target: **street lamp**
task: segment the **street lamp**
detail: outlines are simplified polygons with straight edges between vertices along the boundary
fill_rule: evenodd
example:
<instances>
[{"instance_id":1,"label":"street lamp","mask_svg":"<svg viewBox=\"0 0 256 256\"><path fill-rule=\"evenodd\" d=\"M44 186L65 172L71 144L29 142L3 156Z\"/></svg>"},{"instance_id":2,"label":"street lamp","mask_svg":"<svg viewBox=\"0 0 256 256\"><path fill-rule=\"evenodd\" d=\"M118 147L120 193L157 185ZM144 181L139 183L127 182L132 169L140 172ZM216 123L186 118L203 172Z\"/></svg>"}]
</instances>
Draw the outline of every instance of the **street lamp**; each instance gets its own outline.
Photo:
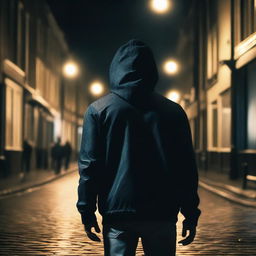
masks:
<instances>
[{"instance_id":1,"label":"street lamp","mask_svg":"<svg viewBox=\"0 0 256 256\"><path fill-rule=\"evenodd\" d=\"M179 103L180 97L180 93L178 91L172 90L168 92L167 91L166 97L171 100L177 103L178 101Z\"/></svg>"},{"instance_id":2,"label":"street lamp","mask_svg":"<svg viewBox=\"0 0 256 256\"><path fill-rule=\"evenodd\" d=\"M104 90L104 86L101 82L97 81L94 81L90 86L90 91L92 94L93 95L98 96L102 94Z\"/></svg>"},{"instance_id":3,"label":"street lamp","mask_svg":"<svg viewBox=\"0 0 256 256\"><path fill-rule=\"evenodd\" d=\"M168 60L164 63L163 67L165 72L170 75L173 75L177 73L179 69L178 63L174 60Z\"/></svg>"},{"instance_id":4,"label":"street lamp","mask_svg":"<svg viewBox=\"0 0 256 256\"><path fill-rule=\"evenodd\" d=\"M161 14L165 13L170 10L171 6L171 4L170 0L151 0L150 2L150 6L151 10L159 14Z\"/></svg>"},{"instance_id":5,"label":"street lamp","mask_svg":"<svg viewBox=\"0 0 256 256\"><path fill-rule=\"evenodd\" d=\"M63 67L63 73L66 77L73 78L77 76L78 72L78 67L76 63L71 61L69 61L65 63Z\"/></svg>"},{"instance_id":6,"label":"street lamp","mask_svg":"<svg viewBox=\"0 0 256 256\"><path fill-rule=\"evenodd\" d=\"M64 116L65 112L68 108L67 104L66 97L68 97L68 99L73 101L72 96L72 94L70 99L69 96L69 92L68 88L70 85L74 85L73 80L71 82L71 79L75 79L77 76L79 72L79 68L76 62L75 62L70 59L64 63L62 69L61 84L60 89L61 87L60 94L60 104L61 112L60 116L56 117L54 120L54 137L56 138L61 136L63 139L63 136L66 137L66 127L64 123L62 122L65 120ZM77 98L79 87L75 85L73 89L75 93L74 96L75 97L74 104L76 113L77 113L78 107L78 102Z\"/></svg>"}]
</instances>

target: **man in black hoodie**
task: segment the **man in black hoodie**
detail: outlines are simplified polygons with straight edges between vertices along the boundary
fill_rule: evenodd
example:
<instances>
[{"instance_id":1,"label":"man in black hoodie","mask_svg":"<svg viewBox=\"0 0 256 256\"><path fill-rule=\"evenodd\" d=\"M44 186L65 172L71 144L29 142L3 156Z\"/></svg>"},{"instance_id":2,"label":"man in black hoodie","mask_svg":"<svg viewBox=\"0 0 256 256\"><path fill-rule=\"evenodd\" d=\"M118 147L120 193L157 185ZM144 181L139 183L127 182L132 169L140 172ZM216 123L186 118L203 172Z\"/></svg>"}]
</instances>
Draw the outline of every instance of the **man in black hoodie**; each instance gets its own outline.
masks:
<instances>
[{"instance_id":1,"label":"man in black hoodie","mask_svg":"<svg viewBox=\"0 0 256 256\"><path fill-rule=\"evenodd\" d=\"M96 234L91 231L93 227L96 232L100 232L95 213L97 203L99 212L103 218L103 232L105 255L135 255L138 239L141 238L145 255L175 255L176 243L176 229L177 215L180 211L184 216L182 236L186 238L180 242L184 245L191 243L195 237L197 223L200 213L198 208L199 198L197 193L198 177L189 124L185 113L179 105L154 92L154 88L158 79L158 73L152 52L144 43L138 40L131 40L119 48L113 59L110 69L110 78L111 92L105 96L90 104L85 115L82 140L79 161L79 171L80 175L77 207L81 215L85 230L89 238L95 241L100 241Z\"/></svg>"}]
</instances>

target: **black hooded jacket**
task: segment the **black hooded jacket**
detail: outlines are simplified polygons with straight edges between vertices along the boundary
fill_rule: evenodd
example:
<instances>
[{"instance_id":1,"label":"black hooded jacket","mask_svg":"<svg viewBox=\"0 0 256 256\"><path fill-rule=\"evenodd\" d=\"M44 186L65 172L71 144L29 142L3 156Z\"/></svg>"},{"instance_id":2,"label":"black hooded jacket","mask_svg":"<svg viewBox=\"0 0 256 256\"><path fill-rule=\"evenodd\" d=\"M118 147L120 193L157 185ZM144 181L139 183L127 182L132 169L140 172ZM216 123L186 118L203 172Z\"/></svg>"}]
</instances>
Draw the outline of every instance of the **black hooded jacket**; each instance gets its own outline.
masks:
<instances>
[{"instance_id":1,"label":"black hooded jacket","mask_svg":"<svg viewBox=\"0 0 256 256\"><path fill-rule=\"evenodd\" d=\"M104 223L125 220L166 220L177 221L177 215L180 210L185 217L185 222L190 225L196 225L200 212L198 208L199 200L197 193L198 179L197 170L189 125L186 115L182 108L177 104L154 92L154 88L158 79L158 74L156 66L151 50L143 43L137 40L131 40L119 48L113 59L110 69L110 78L111 92L90 104L85 115L79 162L79 171L80 175L77 207L82 216L82 220L84 224L95 221L96 202L98 199L98 208Z\"/></svg>"}]
</instances>

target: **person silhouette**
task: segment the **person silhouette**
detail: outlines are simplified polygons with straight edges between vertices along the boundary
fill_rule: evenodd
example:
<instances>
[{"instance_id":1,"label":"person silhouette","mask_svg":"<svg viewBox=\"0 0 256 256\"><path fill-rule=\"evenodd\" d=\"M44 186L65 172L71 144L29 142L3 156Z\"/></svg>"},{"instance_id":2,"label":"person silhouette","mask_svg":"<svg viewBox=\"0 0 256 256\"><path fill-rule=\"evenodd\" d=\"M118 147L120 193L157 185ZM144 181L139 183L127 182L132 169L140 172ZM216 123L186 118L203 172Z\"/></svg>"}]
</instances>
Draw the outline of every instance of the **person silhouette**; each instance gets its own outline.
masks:
<instances>
[{"instance_id":1,"label":"person silhouette","mask_svg":"<svg viewBox=\"0 0 256 256\"><path fill-rule=\"evenodd\" d=\"M117 50L110 67L110 93L100 98L89 105L85 114L83 128L82 141L78 160L80 179L79 178L77 208L81 214L82 222L88 238L94 241L101 241L92 228L98 233L101 232L95 214L97 207L102 216L104 248L105 255L134 255L140 237L145 255L162 256L176 255L176 223L179 210L184 216L182 235L184 239L179 242L183 245L189 244L194 240L199 216L198 175L188 119L181 106L153 91L158 79L158 72L151 49L140 40L132 39Z\"/></svg>"},{"instance_id":2,"label":"person silhouette","mask_svg":"<svg viewBox=\"0 0 256 256\"><path fill-rule=\"evenodd\" d=\"M63 156L63 149L61 145L61 138L57 138L57 140L55 144L53 146L51 150L51 154L53 163L53 166L55 174L59 174L61 171L62 162Z\"/></svg>"},{"instance_id":3,"label":"person silhouette","mask_svg":"<svg viewBox=\"0 0 256 256\"><path fill-rule=\"evenodd\" d=\"M29 173L30 172L31 160L32 151L32 147L29 141L25 139L23 142L23 153L22 157L23 163L23 168L25 173Z\"/></svg>"},{"instance_id":4,"label":"person silhouette","mask_svg":"<svg viewBox=\"0 0 256 256\"><path fill-rule=\"evenodd\" d=\"M65 145L63 147L63 155L65 162L65 170L67 170L69 168L70 160L72 152L72 148L70 142L68 141L66 141Z\"/></svg>"}]
</instances>

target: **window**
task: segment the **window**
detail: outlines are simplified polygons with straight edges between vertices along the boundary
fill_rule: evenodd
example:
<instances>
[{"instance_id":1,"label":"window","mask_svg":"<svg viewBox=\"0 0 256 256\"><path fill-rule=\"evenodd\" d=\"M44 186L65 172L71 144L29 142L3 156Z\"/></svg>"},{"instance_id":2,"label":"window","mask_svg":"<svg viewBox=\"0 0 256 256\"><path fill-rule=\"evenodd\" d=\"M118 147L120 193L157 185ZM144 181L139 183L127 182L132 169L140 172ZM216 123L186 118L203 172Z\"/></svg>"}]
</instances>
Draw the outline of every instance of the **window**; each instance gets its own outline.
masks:
<instances>
[{"instance_id":1,"label":"window","mask_svg":"<svg viewBox=\"0 0 256 256\"><path fill-rule=\"evenodd\" d=\"M20 1L18 5L18 9L17 32L17 65L23 70L25 70L26 52L26 25L24 7L23 5Z\"/></svg>"},{"instance_id":2,"label":"window","mask_svg":"<svg viewBox=\"0 0 256 256\"><path fill-rule=\"evenodd\" d=\"M214 101L209 105L209 110L208 125L209 131L208 135L209 147L207 147L211 150L215 150L223 152L229 152L231 145L231 90L230 88L217 94Z\"/></svg>"},{"instance_id":3,"label":"window","mask_svg":"<svg viewBox=\"0 0 256 256\"><path fill-rule=\"evenodd\" d=\"M231 140L231 91L229 88L228 90L221 94L222 112L222 125L221 129L222 135L222 148L230 148Z\"/></svg>"},{"instance_id":4,"label":"window","mask_svg":"<svg viewBox=\"0 0 256 256\"><path fill-rule=\"evenodd\" d=\"M30 51L30 16L27 12L26 14L25 19L25 40L26 38L25 43L25 72L27 77L29 77L30 73L29 75L29 63L30 55L29 57Z\"/></svg>"},{"instance_id":5,"label":"window","mask_svg":"<svg viewBox=\"0 0 256 256\"><path fill-rule=\"evenodd\" d=\"M254 0L241 0L240 14L241 18L241 37L242 41L244 39L254 32L255 32L255 3L256 1Z\"/></svg>"},{"instance_id":6,"label":"window","mask_svg":"<svg viewBox=\"0 0 256 256\"><path fill-rule=\"evenodd\" d=\"M207 36L208 34L207 41L207 76L208 80L214 80L214 78L216 78L218 66L218 53L217 22L217 1L213 0L208 0L207 3L207 9L208 13L207 18Z\"/></svg>"},{"instance_id":7,"label":"window","mask_svg":"<svg viewBox=\"0 0 256 256\"><path fill-rule=\"evenodd\" d=\"M39 18L37 21L37 36L36 34L37 40L37 54L41 57L47 57L46 55L47 39L46 41L47 35L47 29L46 25L41 21L43 20Z\"/></svg>"},{"instance_id":8,"label":"window","mask_svg":"<svg viewBox=\"0 0 256 256\"><path fill-rule=\"evenodd\" d=\"M2 8L4 8L1 14L5 13L6 17L6 32L5 30L6 35L6 39L7 43L6 48L8 51L8 57L12 62L16 63L17 59L17 30L17 5L16 1L12 0L7 0L9 1L1 1Z\"/></svg>"},{"instance_id":9,"label":"window","mask_svg":"<svg viewBox=\"0 0 256 256\"><path fill-rule=\"evenodd\" d=\"M34 122L35 124L34 117L34 109L30 104L26 104L25 107L25 132L24 130L25 139L32 141L34 141L34 133L35 127Z\"/></svg>"},{"instance_id":10,"label":"window","mask_svg":"<svg viewBox=\"0 0 256 256\"><path fill-rule=\"evenodd\" d=\"M235 23L236 31L235 36L236 42L237 44L242 41L255 32L256 32L256 0L235 0Z\"/></svg>"},{"instance_id":11,"label":"window","mask_svg":"<svg viewBox=\"0 0 256 256\"><path fill-rule=\"evenodd\" d=\"M255 102L256 94L256 88L255 84L256 78L256 62L255 60L249 64L247 68L247 73L248 71L247 78L247 105L248 103L247 110L247 148L250 149L256 149L256 110L255 112L256 106L256 100Z\"/></svg>"},{"instance_id":12,"label":"window","mask_svg":"<svg viewBox=\"0 0 256 256\"><path fill-rule=\"evenodd\" d=\"M23 91L21 87L20 86L9 79L5 79L6 87L6 122L5 126L6 136L6 150L14 150L21 151L22 149L22 107Z\"/></svg>"}]
</instances>

